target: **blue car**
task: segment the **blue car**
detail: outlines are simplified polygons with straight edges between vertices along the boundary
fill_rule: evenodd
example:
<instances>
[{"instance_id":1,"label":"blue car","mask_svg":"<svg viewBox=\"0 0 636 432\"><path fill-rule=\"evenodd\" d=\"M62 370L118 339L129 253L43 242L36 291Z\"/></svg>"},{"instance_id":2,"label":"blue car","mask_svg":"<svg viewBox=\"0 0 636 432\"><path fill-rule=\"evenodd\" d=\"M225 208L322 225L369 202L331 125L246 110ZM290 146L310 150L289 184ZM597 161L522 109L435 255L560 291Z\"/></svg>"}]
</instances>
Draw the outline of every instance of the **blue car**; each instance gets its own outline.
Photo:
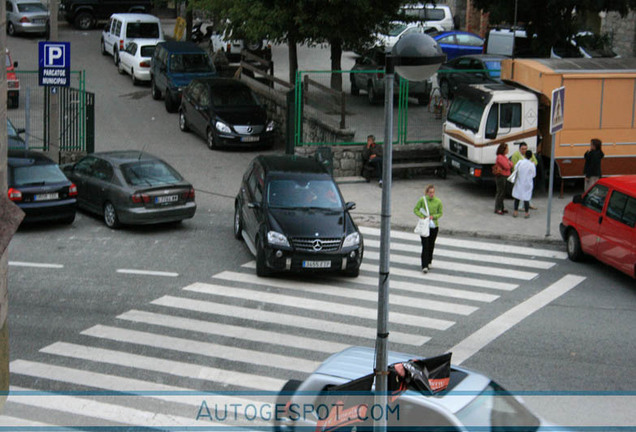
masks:
<instances>
[{"instance_id":1,"label":"blue car","mask_svg":"<svg viewBox=\"0 0 636 432\"><path fill-rule=\"evenodd\" d=\"M473 33L461 31L448 31L444 32L435 32L430 34L431 37L437 41L442 50L447 56L447 61L448 61L460 56L472 54L481 54L483 50L484 39Z\"/></svg>"}]
</instances>

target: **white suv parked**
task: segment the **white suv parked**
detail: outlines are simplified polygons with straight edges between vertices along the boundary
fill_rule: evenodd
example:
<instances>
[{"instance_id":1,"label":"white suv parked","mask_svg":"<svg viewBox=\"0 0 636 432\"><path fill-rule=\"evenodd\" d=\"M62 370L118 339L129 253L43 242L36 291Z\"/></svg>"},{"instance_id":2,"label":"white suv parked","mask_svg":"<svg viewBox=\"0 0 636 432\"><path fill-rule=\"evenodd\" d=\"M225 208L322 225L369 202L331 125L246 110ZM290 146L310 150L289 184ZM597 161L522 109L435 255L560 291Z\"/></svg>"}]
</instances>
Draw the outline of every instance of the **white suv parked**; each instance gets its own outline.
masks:
<instances>
[{"instance_id":1,"label":"white suv parked","mask_svg":"<svg viewBox=\"0 0 636 432\"><path fill-rule=\"evenodd\" d=\"M130 41L134 39L144 39L144 42L151 42L155 44L164 40L164 35L159 18L150 14L130 13L118 13L111 16L102 33L101 42L101 53L104 55L112 55L114 60L115 65L119 65L119 52L124 50Z\"/></svg>"},{"instance_id":2,"label":"white suv parked","mask_svg":"<svg viewBox=\"0 0 636 432\"><path fill-rule=\"evenodd\" d=\"M415 3L409 3L401 7L401 12L403 13L408 17L418 19L423 27L433 29L437 31L449 31L454 29L454 21L452 12L449 6L437 4Z\"/></svg>"}]
</instances>

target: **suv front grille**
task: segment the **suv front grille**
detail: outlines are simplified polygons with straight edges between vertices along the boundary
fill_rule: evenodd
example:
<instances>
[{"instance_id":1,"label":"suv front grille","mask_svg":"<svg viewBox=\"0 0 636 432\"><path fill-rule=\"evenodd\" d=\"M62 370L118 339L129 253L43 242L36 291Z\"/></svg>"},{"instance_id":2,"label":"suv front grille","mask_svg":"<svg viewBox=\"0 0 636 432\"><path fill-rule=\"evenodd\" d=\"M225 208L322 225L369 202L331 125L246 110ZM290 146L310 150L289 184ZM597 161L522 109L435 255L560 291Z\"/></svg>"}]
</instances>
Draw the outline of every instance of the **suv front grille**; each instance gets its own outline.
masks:
<instances>
[{"instance_id":1,"label":"suv front grille","mask_svg":"<svg viewBox=\"0 0 636 432\"><path fill-rule=\"evenodd\" d=\"M291 240L293 245L295 249L302 251L317 252L331 252L339 250L341 243L341 238L292 238Z\"/></svg>"}]
</instances>

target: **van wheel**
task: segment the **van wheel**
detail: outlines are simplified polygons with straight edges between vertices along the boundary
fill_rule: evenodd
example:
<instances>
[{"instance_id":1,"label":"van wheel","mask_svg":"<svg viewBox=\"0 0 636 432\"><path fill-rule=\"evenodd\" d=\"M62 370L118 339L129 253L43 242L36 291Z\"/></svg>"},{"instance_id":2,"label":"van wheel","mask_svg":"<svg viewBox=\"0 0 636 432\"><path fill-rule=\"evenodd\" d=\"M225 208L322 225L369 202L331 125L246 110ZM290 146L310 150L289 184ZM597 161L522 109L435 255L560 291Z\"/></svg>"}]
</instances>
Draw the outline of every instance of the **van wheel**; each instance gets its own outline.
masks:
<instances>
[{"instance_id":1,"label":"van wheel","mask_svg":"<svg viewBox=\"0 0 636 432\"><path fill-rule=\"evenodd\" d=\"M119 66L120 61L119 56L118 50L114 47L113 48L113 60L115 65L118 66Z\"/></svg>"},{"instance_id":2,"label":"van wheel","mask_svg":"<svg viewBox=\"0 0 636 432\"><path fill-rule=\"evenodd\" d=\"M92 28L94 24L94 20L92 15L87 12L80 12L75 18L74 23L75 27L81 30L88 30Z\"/></svg>"},{"instance_id":3,"label":"van wheel","mask_svg":"<svg viewBox=\"0 0 636 432\"><path fill-rule=\"evenodd\" d=\"M101 43L101 54L105 56L108 54L105 48L105 44L102 38Z\"/></svg>"},{"instance_id":4,"label":"van wheel","mask_svg":"<svg viewBox=\"0 0 636 432\"><path fill-rule=\"evenodd\" d=\"M239 203L235 204L234 225L234 235L236 239L241 240L243 239L242 234L243 226L240 213L240 208Z\"/></svg>"},{"instance_id":5,"label":"van wheel","mask_svg":"<svg viewBox=\"0 0 636 432\"><path fill-rule=\"evenodd\" d=\"M10 22L9 21L7 28L7 33L11 36L15 36L16 33L14 25Z\"/></svg>"},{"instance_id":6,"label":"van wheel","mask_svg":"<svg viewBox=\"0 0 636 432\"><path fill-rule=\"evenodd\" d=\"M161 98L161 92L157 87L155 83L154 78L151 78L151 90L152 98L155 100L160 100Z\"/></svg>"},{"instance_id":7,"label":"van wheel","mask_svg":"<svg viewBox=\"0 0 636 432\"><path fill-rule=\"evenodd\" d=\"M571 261L577 262L581 260L583 256L583 252L582 251L579 237L577 233L574 229L570 229L567 234L566 240L567 250L568 256Z\"/></svg>"}]
</instances>

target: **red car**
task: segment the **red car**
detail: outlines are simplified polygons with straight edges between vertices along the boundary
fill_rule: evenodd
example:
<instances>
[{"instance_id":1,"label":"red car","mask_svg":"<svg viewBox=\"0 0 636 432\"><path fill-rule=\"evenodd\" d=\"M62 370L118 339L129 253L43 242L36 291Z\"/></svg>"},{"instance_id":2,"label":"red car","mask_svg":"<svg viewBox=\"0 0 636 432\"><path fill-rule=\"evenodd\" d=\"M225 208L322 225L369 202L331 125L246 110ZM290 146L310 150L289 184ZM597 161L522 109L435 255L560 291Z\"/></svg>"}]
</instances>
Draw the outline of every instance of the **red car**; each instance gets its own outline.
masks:
<instances>
[{"instance_id":1,"label":"red car","mask_svg":"<svg viewBox=\"0 0 636 432\"><path fill-rule=\"evenodd\" d=\"M8 96L8 106L15 108L19 107L19 99L20 83L15 71L18 66L18 62L12 62L12 61L8 47L6 50L6 66L7 74Z\"/></svg>"},{"instance_id":2,"label":"red car","mask_svg":"<svg viewBox=\"0 0 636 432\"><path fill-rule=\"evenodd\" d=\"M576 195L571 203L566 206L560 228L562 238L566 241L568 255L571 260L578 261L586 254L594 256L599 260L635 278L636 272L636 175L602 178L583 195Z\"/></svg>"}]
</instances>

